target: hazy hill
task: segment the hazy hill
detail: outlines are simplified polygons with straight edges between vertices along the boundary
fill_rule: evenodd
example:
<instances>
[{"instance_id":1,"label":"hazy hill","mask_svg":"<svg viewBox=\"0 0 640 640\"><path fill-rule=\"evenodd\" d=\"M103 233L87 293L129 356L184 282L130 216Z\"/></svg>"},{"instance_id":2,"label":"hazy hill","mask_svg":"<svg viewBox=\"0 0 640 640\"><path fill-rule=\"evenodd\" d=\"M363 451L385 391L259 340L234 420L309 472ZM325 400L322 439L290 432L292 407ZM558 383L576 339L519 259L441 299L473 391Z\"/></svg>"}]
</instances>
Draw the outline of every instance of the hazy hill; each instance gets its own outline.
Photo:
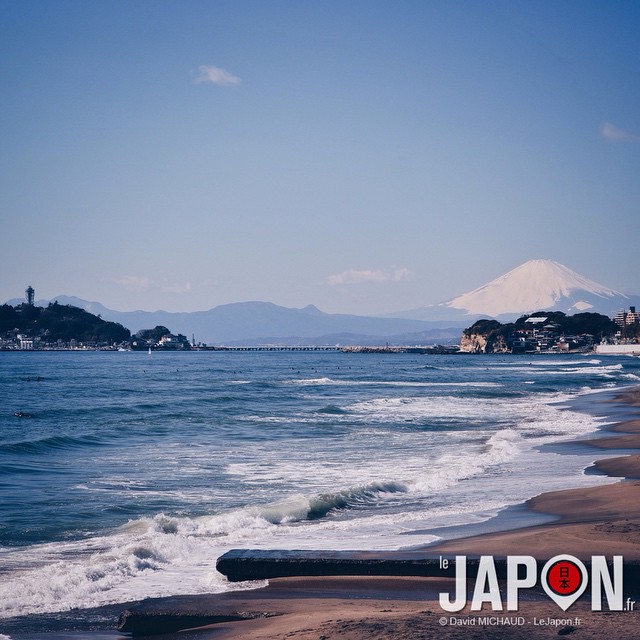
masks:
<instances>
[{"instance_id":1,"label":"hazy hill","mask_svg":"<svg viewBox=\"0 0 640 640\"><path fill-rule=\"evenodd\" d=\"M206 311L184 313L136 311L122 312L109 309L98 302L67 296L58 296L52 300L82 308L107 320L120 323L135 333L140 329L163 325L175 333L182 333L190 339L195 334L196 341L210 344L291 342L296 341L318 344L355 343L360 344L383 343L431 344L457 341L464 324L448 323L432 323L411 319L380 318L343 314L328 314L311 305L301 309L287 308L267 302L245 302L222 305ZM50 301L38 301L36 305L46 305ZM8 302L16 304L20 300Z\"/></svg>"},{"instance_id":2,"label":"hazy hill","mask_svg":"<svg viewBox=\"0 0 640 640\"><path fill-rule=\"evenodd\" d=\"M14 306L7 304L0 306L0 335L16 330L29 336L41 338L45 342L53 343L59 340L66 342L73 339L83 342L95 342L118 343L126 341L130 338L130 331L120 324L107 320L76 306L55 303L45 306L31 306L24 304Z\"/></svg>"}]
</instances>

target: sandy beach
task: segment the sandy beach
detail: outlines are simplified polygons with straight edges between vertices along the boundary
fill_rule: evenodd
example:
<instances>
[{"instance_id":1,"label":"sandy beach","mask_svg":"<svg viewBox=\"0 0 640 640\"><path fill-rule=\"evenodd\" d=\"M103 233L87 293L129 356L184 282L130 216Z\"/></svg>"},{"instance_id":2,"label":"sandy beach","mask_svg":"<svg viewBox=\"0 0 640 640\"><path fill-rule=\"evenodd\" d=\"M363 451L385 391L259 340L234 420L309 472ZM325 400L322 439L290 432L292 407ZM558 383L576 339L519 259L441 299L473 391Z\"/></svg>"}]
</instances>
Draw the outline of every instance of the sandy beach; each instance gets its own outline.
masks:
<instances>
[{"instance_id":1,"label":"sandy beach","mask_svg":"<svg viewBox=\"0 0 640 640\"><path fill-rule=\"evenodd\" d=\"M268 588L208 596L165 598L132 607L123 614L120 628L142 638L153 632L155 638L240 638L252 640L294 638L320 640L410 639L419 638L549 638L567 634L580 639L609 637L623 639L637 638L640 633L640 615L632 604L627 611L593 611L586 593L565 613L538 587L522 592L518 611L470 611L468 606L455 615L443 611L438 602L439 592L455 593L454 577L330 576L324 577L286 577L271 579ZM493 533L451 540L411 553L416 559L492 555L499 559L511 555L528 555L542 561L559 554L569 554L588 562L592 555L623 555L625 567L640 563L640 454L598 460L596 467L600 472L623 480L615 484L541 494L526 503L530 510L558 517L553 523L499 533ZM640 448L640 419L627 419L607 429L611 434L587 442L597 450ZM618 393L612 401L640 408L640 388ZM624 599L640 601L640 588L635 577L625 580ZM167 633L157 635L161 628Z\"/></svg>"}]
</instances>

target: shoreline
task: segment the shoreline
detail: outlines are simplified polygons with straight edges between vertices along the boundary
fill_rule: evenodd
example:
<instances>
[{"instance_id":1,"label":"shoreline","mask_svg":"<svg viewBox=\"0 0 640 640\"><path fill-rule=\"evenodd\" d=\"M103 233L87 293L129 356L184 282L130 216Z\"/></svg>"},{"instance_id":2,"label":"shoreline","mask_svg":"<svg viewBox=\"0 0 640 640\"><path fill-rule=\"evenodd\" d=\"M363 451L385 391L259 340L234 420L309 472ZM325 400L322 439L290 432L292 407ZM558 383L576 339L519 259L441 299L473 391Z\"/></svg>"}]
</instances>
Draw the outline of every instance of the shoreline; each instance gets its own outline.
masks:
<instances>
[{"instance_id":1,"label":"shoreline","mask_svg":"<svg viewBox=\"0 0 640 640\"><path fill-rule=\"evenodd\" d=\"M598 554L623 553L625 560L640 561L640 481L640 454L630 453L640 448L640 387L636 386L617 391L606 391L607 399L594 401L605 407L613 403L619 405L619 410L602 412L618 421L603 426L589 438L566 444L579 444L593 448L596 458L600 449L602 454L621 449L621 455L596 459L592 466L585 469L622 480L611 484L553 491L539 494L521 505L533 513L554 517L553 521L510 531L501 531L434 543L429 549L439 553L462 553L462 548L469 554L511 555L525 553L538 557L542 554L570 553L580 558ZM631 523L624 528L638 531L637 538L628 536L613 541L597 526L604 521ZM535 551L529 552L521 550L528 547ZM610 534L616 527L608 529ZM603 550L613 547L612 551Z\"/></svg>"},{"instance_id":2,"label":"shoreline","mask_svg":"<svg viewBox=\"0 0 640 640\"><path fill-rule=\"evenodd\" d=\"M148 637L208 640L213 638L280 639L291 637L355 640L393 638L547 638L559 631L543 624L531 627L531 619L569 618L538 589L528 591L517 615L526 617L526 626L501 626L472 630L473 623L442 625L438 597L439 591L455 592L453 576L416 577L378 576L306 576L273 578L266 587L249 591L232 591L210 595L166 597L99 608L104 614L95 631L50 631L44 635L52 640L88 637L107 640L124 637L102 625L117 609L123 612L121 632L134 632L134 638ZM478 532L483 523L465 528L471 535L444 540L412 551L360 553L371 558L454 558L455 554L471 557L487 554L502 557L509 555L532 555L540 561L565 552L584 560L593 555L623 555L626 562L640 563L640 461L640 454L628 454L595 460L594 471L622 480L617 483L543 493L514 508L548 520L516 529ZM593 438L574 443L594 447L594 453L622 449L640 449L640 386L602 392L610 397L594 401L606 407L615 403L620 410L602 413L620 421L600 427ZM600 637L636 638L636 623L629 625L631 612L591 612L584 597L571 608L571 615L584 621L574 629L580 632L595 624ZM40 634L7 630L12 638L30 640L44 636ZM465 609L457 615L473 620L488 611L477 613ZM640 596L640 588L634 583L624 596ZM60 620L66 614L50 614L43 617Z\"/></svg>"}]
</instances>

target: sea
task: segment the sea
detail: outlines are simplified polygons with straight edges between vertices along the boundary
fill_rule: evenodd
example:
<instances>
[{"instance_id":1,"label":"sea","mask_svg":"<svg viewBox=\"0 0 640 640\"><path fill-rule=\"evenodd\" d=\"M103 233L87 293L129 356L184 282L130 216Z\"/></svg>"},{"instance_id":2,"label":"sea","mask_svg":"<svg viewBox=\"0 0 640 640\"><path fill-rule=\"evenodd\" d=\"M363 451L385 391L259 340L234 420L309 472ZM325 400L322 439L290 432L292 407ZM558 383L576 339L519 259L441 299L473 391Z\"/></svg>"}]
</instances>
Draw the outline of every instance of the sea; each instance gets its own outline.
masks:
<instances>
[{"instance_id":1,"label":"sea","mask_svg":"<svg viewBox=\"0 0 640 640\"><path fill-rule=\"evenodd\" d=\"M588 471L593 461L606 455L590 447L568 443L591 437L612 420L606 405L595 401L603 394L637 384L640 377L640 358L591 355L429 355L402 353L348 353L329 351L53 352L0 352L0 638L21 638L20 620L31 621L39 615L86 609L158 596L205 593L256 587L260 584L231 584L215 570L216 558L232 548L360 550L413 549L490 522L543 491L616 481ZM587 411L588 401L600 411Z\"/></svg>"}]
</instances>

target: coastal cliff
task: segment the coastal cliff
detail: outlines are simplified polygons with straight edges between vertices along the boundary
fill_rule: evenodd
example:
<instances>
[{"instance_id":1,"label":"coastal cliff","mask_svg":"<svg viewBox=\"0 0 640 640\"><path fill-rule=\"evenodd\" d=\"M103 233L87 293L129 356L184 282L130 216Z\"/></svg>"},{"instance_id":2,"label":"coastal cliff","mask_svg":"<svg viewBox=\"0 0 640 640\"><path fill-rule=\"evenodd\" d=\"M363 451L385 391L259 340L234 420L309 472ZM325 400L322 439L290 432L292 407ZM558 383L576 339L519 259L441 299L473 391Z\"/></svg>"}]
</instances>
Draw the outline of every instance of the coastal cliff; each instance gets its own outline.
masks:
<instances>
[{"instance_id":1,"label":"coastal cliff","mask_svg":"<svg viewBox=\"0 0 640 640\"><path fill-rule=\"evenodd\" d=\"M507 345L503 336L499 336L494 340L489 339L483 334L475 334L463 335L460 342L460 347L459 351L465 353L510 353L511 349Z\"/></svg>"},{"instance_id":2,"label":"coastal cliff","mask_svg":"<svg viewBox=\"0 0 640 640\"><path fill-rule=\"evenodd\" d=\"M460 343L460 352L469 353L506 353L511 351L507 344L504 333L504 325L494 320L480 320L470 327L464 330Z\"/></svg>"}]
</instances>

